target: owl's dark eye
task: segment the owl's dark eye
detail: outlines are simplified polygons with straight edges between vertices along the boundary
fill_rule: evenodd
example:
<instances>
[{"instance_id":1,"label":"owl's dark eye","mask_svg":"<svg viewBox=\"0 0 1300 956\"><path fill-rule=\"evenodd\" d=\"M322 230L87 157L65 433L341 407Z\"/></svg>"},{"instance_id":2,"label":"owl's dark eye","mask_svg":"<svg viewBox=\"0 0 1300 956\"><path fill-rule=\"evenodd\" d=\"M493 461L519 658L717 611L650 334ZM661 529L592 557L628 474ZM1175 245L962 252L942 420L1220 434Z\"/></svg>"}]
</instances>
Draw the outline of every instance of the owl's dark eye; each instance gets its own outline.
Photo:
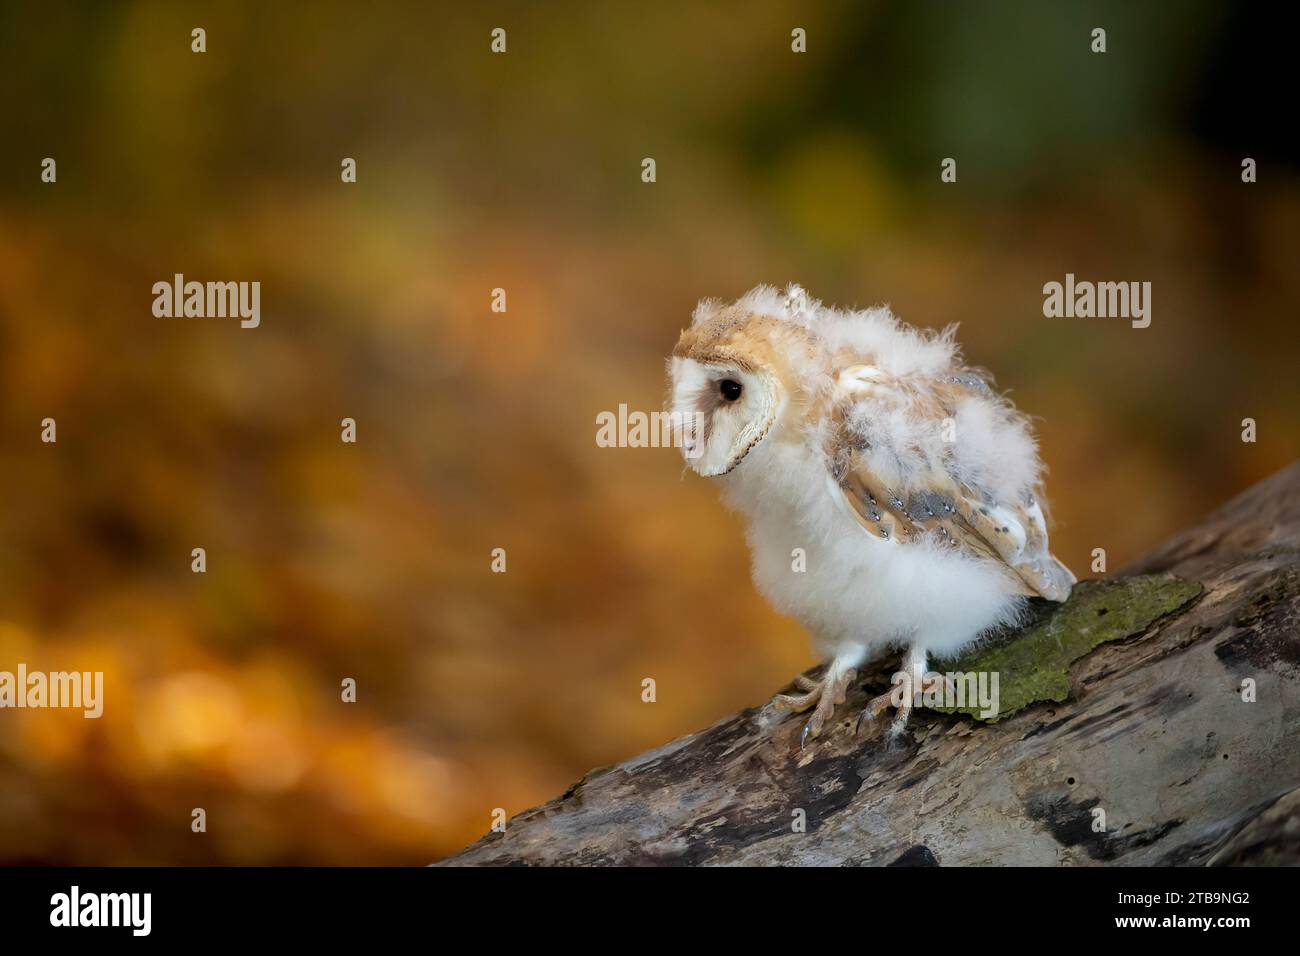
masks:
<instances>
[{"instance_id":1,"label":"owl's dark eye","mask_svg":"<svg viewBox=\"0 0 1300 956\"><path fill-rule=\"evenodd\" d=\"M741 383L730 379L726 379L719 382L720 393L724 400L731 402L735 402L740 398L743 388Z\"/></svg>"}]
</instances>

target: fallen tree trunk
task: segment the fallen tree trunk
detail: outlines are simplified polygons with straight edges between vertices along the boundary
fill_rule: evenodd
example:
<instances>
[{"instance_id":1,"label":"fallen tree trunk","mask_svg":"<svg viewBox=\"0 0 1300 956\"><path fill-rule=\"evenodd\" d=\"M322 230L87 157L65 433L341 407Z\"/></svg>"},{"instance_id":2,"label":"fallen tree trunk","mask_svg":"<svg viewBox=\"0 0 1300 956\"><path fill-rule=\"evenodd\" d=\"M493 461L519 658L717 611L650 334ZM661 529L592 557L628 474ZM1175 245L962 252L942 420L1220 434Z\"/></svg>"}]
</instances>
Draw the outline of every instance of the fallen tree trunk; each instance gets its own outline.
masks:
<instances>
[{"instance_id":1,"label":"fallen tree trunk","mask_svg":"<svg viewBox=\"0 0 1300 956\"><path fill-rule=\"evenodd\" d=\"M616 766L592 771L560 797L511 819L504 832L490 834L444 863L455 865L530 864L1030 865L1299 863L1300 848L1300 462L1271 477L1111 580L1081 584L1066 605L1039 608L1035 621L938 670L999 670L1001 701L996 715L916 710L908 733L895 742L855 734L855 717L870 697L887 688L897 660L884 662L857 682L837 724L800 750L801 718L772 719L764 709L751 709Z\"/></svg>"}]
</instances>

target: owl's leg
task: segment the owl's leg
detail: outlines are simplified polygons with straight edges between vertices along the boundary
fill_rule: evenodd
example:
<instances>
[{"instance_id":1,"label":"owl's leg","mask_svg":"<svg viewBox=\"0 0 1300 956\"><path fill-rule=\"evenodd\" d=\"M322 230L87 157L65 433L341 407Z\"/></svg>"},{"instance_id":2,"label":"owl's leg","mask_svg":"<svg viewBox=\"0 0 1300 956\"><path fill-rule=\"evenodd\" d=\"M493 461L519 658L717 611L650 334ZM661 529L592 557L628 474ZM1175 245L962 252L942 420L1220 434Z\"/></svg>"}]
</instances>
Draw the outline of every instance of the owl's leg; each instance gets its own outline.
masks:
<instances>
[{"instance_id":1,"label":"owl's leg","mask_svg":"<svg viewBox=\"0 0 1300 956\"><path fill-rule=\"evenodd\" d=\"M912 710L915 698L915 689L923 687L927 666L928 652L916 645L912 645L904 656L902 661L903 669L908 673L910 680L907 685L909 692L903 696L889 730L890 737L896 737L904 731Z\"/></svg>"},{"instance_id":2,"label":"owl's leg","mask_svg":"<svg viewBox=\"0 0 1300 956\"><path fill-rule=\"evenodd\" d=\"M801 712L816 705L812 716L805 726L801 739L801 745L810 737L817 737L827 722L832 720L836 707L845 701L849 684L857 677L856 668L865 655L865 648L858 645L851 645L840 650L828 666L822 680L815 682L801 675L796 678L796 684L807 693L796 695L777 695L772 703L775 708Z\"/></svg>"}]
</instances>

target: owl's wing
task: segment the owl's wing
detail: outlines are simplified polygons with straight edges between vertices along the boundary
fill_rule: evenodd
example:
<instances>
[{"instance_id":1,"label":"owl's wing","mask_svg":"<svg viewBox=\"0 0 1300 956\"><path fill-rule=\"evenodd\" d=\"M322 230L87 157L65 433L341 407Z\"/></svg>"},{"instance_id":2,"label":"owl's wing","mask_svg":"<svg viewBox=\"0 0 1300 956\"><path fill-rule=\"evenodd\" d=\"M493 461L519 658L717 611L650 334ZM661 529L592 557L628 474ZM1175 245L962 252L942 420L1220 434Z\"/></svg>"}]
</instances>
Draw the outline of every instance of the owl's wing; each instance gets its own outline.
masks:
<instances>
[{"instance_id":1,"label":"owl's wing","mask_svg":"<svg viewBox=\"0 0 1300 956\"><path fill-rule=\"evenodd\" d=\"M862 450L847 439L831 450L832 476L854 516L870 534L906 545L930 535L970 554L997 561L1006 567L1011 588L1018 593L1059 602L1067 600L1076 577L1050 553L1044 516L1040 506L1032 497L1017 503L999 502L983 490L970 487L942 471L912 477L907 491L888 488L868 469Z\"/></svg>"}]
</instances>

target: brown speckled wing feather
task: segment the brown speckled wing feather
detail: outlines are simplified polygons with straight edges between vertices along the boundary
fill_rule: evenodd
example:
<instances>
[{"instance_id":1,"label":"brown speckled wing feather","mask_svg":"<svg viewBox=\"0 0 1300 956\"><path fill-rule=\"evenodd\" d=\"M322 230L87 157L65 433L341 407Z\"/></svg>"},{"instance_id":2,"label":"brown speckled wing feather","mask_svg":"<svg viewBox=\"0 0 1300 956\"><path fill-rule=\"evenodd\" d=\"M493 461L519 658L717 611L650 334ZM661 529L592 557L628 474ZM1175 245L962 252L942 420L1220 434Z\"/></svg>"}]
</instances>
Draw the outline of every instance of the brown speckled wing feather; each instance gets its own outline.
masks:
<instances>
[{"instance_id":1,"label":"brown speckled wing feather","mask_svg":"<svg viewBox=\"0 0 1300 956\"><path fill-rule=\"evenodd\" d=\"M1032 498L1014 504L996 501L988 494L959 483L946 473L932 473L912 479L907 490L888 488L867 468L860 450L841 430L839 447L830 448L833 476L854 516L869 534L906 546L929 538L977 556L999 562L1006 568L1010 591L1060 602L1068 598L1075 577L1050 551L1041 510Z\"/></svg>"}]
</instances>

